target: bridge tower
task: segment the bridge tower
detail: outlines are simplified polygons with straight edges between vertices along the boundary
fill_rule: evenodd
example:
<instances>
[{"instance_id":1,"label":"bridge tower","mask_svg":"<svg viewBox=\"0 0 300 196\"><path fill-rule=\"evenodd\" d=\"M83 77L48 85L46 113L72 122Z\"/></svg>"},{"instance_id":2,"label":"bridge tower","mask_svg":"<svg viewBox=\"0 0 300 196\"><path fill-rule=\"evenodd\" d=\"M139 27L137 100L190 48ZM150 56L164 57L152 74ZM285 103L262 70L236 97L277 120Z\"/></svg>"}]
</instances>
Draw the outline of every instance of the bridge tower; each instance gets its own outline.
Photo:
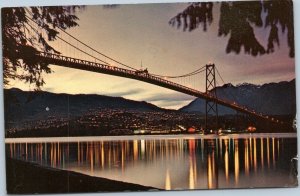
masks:
<instances>
[{"instance_id":1,"label":"bridge tower","mask_svg":"<svg viewBox=\"0 0 300 196\"><path fill-rule=\"evenodd\" d=\"M206 98L205 117L205 131L208 132L210 128L211 129L215 129L218 128L218 107L217 103L213 100L207 100ZM207 64L206 67L206 90L205 92L214 98L217 98L217 94L215 89L216 87L215 67L215 64ZM211 118L208 117L211 116Z\"/></svg>"}]
</instances>

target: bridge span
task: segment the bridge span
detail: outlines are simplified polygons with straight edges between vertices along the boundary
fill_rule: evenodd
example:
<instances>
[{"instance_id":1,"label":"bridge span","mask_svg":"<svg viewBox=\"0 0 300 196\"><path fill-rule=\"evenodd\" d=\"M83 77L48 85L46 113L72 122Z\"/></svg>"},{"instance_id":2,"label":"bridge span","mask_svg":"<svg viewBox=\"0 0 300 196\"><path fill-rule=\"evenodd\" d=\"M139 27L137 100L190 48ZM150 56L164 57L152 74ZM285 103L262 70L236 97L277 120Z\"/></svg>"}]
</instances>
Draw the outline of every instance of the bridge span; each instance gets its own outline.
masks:
<instances>
[{"instance_id":1,"label":"bridge span","mask_svg":"<svg viewBox=\"0 0 300 196\"><path fill-rule=\"evenodd\" d=\"M172 82L163 78L155 76L149 73L145 72L139 72L132 70L117 67L85 60L64 56L59 54L47 53L37 53L34 58L38 61L41 62L65 67L77 69L94 72L116 76L128 78L137 80L159 86L179 92L210 101L214 102L221 105L231 108L242 113L244 113L262 120L268 121L276 123L283 123L278 120L254 111L238 104L220 99L208 93L204 93L200 91Z\"/></svg>"}]
</instances>

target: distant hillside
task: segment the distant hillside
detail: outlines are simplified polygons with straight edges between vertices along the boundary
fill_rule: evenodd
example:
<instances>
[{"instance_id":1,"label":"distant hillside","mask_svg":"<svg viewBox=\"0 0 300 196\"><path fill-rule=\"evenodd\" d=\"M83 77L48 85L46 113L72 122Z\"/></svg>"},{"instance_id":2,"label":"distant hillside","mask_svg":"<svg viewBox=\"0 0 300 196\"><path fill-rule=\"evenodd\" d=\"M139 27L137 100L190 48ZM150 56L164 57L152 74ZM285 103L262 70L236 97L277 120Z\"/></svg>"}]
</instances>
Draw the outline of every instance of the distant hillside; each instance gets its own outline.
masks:
<instances>
[{"instance_id":1,"label":"distant hillside","mask_svg":"<svg viewBox=\"0 0 300 196\"><path fill-rule=\"evenodd\" d=\"M13 88L11 89L4 89L5 99L5 115L6 121L11 121L18 122L28 120L35 120L44 119L51 116L67 118L69 114L70 117L79 116L89 111L89 110L98 109L108 108L113 109L122 109L144 111L166 111L152 104L146 102L142 102L130 100L119 97L113 97L98 95L88 95L80 94L76 95L62 94L58 94L40 91L36 92L27 92L19 89Z\"/></svg>"},{"instance_id":2,"label":"distant hillside","mask_svg":"<svg viewBox=\"0 0 300 196\"><path fill-rule=\"evenodd\" d=\"M262 85L255 85L246 83L235 86L231 84L227 84L221 87L216 88L218 97L225 100L229 100L234 101L238 104L242 105L255 110L264 114L275 115L294 115L296 112L296 99L295 80L293 80L288 82L270 83ZM205 100L198 98L189 104L180 109L180 111L187 112L192 112L205 113ZM219 114L223 115L226 114L233 114L236 113L232 110L223 106L219 106Z\"/></svg>"}]
</instances>

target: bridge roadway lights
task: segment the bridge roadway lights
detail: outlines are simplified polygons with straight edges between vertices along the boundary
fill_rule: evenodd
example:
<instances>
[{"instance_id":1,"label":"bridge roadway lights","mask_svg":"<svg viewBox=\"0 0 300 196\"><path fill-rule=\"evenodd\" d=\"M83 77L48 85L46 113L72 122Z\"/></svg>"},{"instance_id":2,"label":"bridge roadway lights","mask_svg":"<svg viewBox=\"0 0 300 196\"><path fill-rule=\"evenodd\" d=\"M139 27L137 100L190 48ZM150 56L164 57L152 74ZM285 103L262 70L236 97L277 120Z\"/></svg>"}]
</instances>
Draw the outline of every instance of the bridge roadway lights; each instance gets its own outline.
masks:
<instances>
[{"instance_id":1,"label":"bridge roadway lights","mask_svg":"<svg viewBox=\"0 0 300 196\"><path fill-rule=\"evenodd\" d=\"M205 130L208 130L209 126L215 129L218 128L218 108L217 103L241 112L246 113L259 118L263 120L269 121L268 116L260 115L246 108L230 102L222 100L217 98L216 92L214 90L216 86L215 69L215 64L210 64L206 65L206 93L203 93L197 90L174 83L155 76L150 74L146 77L142 77L141 75L137 75L135 71L127 69L116 67L108 66L104 64L83 60L65 56L59 54L45 53L42 52L37 54L33 57L38 61L42 61L48 64L52 64L65 67L88 71L117 76L122 77L129 78L141 81L159 86L170 89L190 95L201 98L206 100L206 105ZM209 115L215 116L213 123L209 123L208 120ZM273 119L274 124L277 119ZM21 56L23 55L19 54Z\"/></svg>"}]
</instances>

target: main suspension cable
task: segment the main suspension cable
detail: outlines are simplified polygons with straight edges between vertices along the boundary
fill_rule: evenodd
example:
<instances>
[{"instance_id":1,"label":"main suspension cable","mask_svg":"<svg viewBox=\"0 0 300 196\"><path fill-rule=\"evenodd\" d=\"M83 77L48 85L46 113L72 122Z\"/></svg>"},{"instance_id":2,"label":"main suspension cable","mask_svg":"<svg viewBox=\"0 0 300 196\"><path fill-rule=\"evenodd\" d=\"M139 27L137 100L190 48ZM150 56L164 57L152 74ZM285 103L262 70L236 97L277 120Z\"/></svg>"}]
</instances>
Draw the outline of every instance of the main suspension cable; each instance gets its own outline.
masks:
<instances>
[{"instance_id":1,"label":"main suspension cable","mask_svg":"<svg viewBox=\"0 0 300 196\"><path fill-rule=\"evenodd\" d=\"M175 76L160 75L156 74L151 74L154 76L165 78L179 78L191 76L198 74L206 70L202 68L205 68L205 66L202 67L196 70L186 74Z\"/></svg>"},{"instance_id":2,"label":"main suspension cable","mask_svg":"<svg viewBox=\"0 0 300 196\"><path fill-rule=\"evenodd\" d=\"M64 30L64 29L58 26L56 27L61 30L61 31L75 40L88 48L97 53L107 58L108 59L109 59L116 63L126 67L130 69L137 70L139 70L135 68L125 64L110 57L104 54L93 48L85 43L81 41L77 38L72 35ZM28 9L27 10L32 16L32 12ZM38 25L39 25L35 20L34 22ZM28 18L33 21L31 18L27 17Z\"/></svg>"},{"instance_id":3,"label":"main suspension cable","mask_svg":"<svg viewBox=\"0 0 300 196\"><path fill-rule=\"evenodd\" d=\"M135 68L125 64L106 55L93 48L72 35L64 30L64 29L58 26L56 27L61 30L64 33L83 45L95 52L118 64L126 67L130 69L132 69L136 71L140 71L139 70ZM186 74L174 76L164 75L154 74L150 74L157 77L166 78L179 78L191 76L198 74L206 70L202 68L206 67L204 66L192 72ZM79 51L84 53L89 56L98 60L106 64L108 64L108 63L92 55L91 55L70 43L59 36L57 35L56 37ZM25 15L27 18L39 26L40 26L46 30L45 28L29 17ZM27 8L25 8L30 15L33 16L33 13Z\"/></svg>"},{"instance_id":4,"label":"main suspension cable","mask_svg":"<svg viewBox=\"0 0 300 196\"><path fill-rule=\"evenodd\" d=\"M89 56L101 62L107 64L105 65L109 65L108 63L88 53L75 46L64 39L57 35L56 37L72 47ZM38 34L39 34L38 30L28 23L27 24ZM36 22L34 21L28 17L27 16L25 17L29 18L31 21Z\"/></svg>"}]
</instances>

